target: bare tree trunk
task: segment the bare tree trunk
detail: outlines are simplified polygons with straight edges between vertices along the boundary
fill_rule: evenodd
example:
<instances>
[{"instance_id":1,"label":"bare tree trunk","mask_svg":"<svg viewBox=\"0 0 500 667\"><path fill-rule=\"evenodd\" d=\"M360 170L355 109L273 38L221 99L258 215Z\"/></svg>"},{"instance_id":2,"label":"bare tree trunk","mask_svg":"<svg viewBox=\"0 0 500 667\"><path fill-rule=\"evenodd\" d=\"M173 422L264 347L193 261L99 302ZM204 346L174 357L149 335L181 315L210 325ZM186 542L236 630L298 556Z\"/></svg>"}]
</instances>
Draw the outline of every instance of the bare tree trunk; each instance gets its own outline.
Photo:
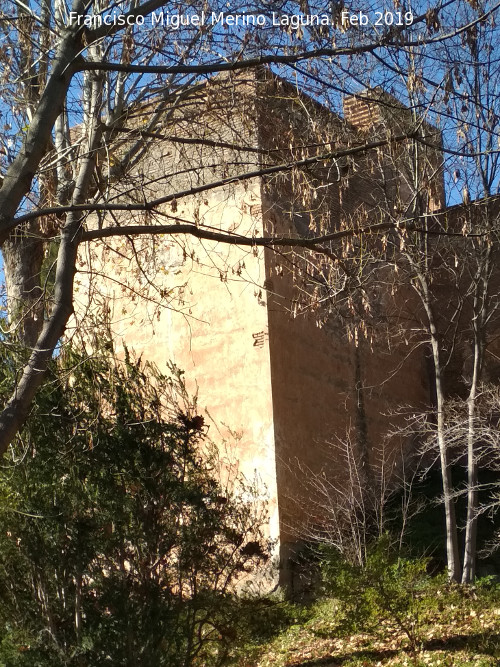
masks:
<instances>
[{"instance_id":1,"label":"bare tree trunk","mask_svg":"<svg viewBox=\"0 0 500 667\"><path fill-rule=\"evenodd\" d=\"M40 279L43 258L43 242L36 224L31 224L12 234L2 247L7 295L9 325L21 342L28 347L34 347L42 328L44 311L43 294Z\"/></svg>"},{"instance_id":2,"label":"bare tree trunk","mask_svg":"<svg viewBox=\"0 0 500 667\"><path fill-rule=\"evenodd\" d=\"M437 428L437 438L439 451L446 525L446 536L447 566L449 578L454 581L460 581L460 563L456 517L451 470L445 434L446 427L444 409L444 390L442 377L443 371L439 341L435 318L432 306L431 297L426 277L422 272L418 271L417 276L420 287L418 291L427 316L434 369L434 377L436 396Z\"/></svg>"},{"instance_id":3,"label":"bare tree trunk","mask_svg":"<svg viewBox=\"0 0 500 667\"><path fill-rule=\"evenodd\" d=\"M435 392L437 429L437 442L439 453L444 506L445 510L446 534L447 568L450 580L458 582L461 577L461 568L458 541L458 536L451 469L446 437L445 400L443 381L443 364L438 330L433 305L433 296L430 289L428 276L431 275L430 256L428 245L428 239L425 235L421 240L422 245L416 247L417 254L405 253L413 275L413 285L424 309L427 319L427 331L431 348L433 364L433 375Z\"/></svg>"},{"instance_id":4,"label":"bare tree trunk","mask_svg":"<svg viewBox=\"0 0 500 667\"><path fill-rule=\"evenodd\" d=\"M489 281L491 270L491 245L488 245L484 261L479 259L480 264L477 272L474 299L473 319L474 337L474 358L471 385L467 402L468 412L467 453L467 469L468 473L467 492L467 518L464 551L464 563L461 583L468 584L474 581L476 574L477 528L478 516L478 463L475 449L476 431L476 417L478 385L480 380L483 367L485 340L485 329L488 317L488 301Z\"/></svg>"},{"instance_id":5,"label":"bare tree trunk","mask_svg":"<svg viewBox=\"0 0 500 667\"><path fill-rule=\"evenodd\" d=\"M25 422L33 399L37 390L41 384L54 350L65 329L73 310L73 290L78 248L82 233L82 225L85 214L79 211L72 211L68 215L61 233L61 241L58 254L55 282L54 305L50 316L44 325L15 390L0 416L0 455L4 454L10 442ZM92 100L88 122L88 141L85 154L80 163L80 168L73 195L72 204L77 205L85 201L90 185L95 162L95 154L102 132L100 117L102 89L102 83L96 75L92 83Z\"/></svg>"},{"instance_id":6,"label":"bare tree trunk","mask_svg":"<svg viewBox=\"0 0 500 667\"><path fill-rule=\"evenodd\" d=\"M431 325L431 343L434 366L434 374L436 393L437 425L437 435L440 458L446 525L446 542L448 574L451 580L460 581L460 565L455 506L453 496L453 488L450 463L447 448L445 434L444 399L442 380L442 371L439 346L434 326Z\"/></svg>"},{"instance_id":7,"label":"bare tree trunk","mask_svg":"<svg viewBox=\"0 0 500 667\"><path fill-rule=\"evenodd\" d=\"M474 441L475 439L475 419L477 388L477 379L476 368L474 368L474 373L473 382L468 399L468 426L467 449L468 488L467 497L467 515L466 532L464 550L464 561L462 577L462 583L467 584L472 583L475 577L476 569L476 554L477 532L478 508L478 466L475 451Z\"/></svg>"},{"instance_id":8,"label":"bare tree trunk","mask_svg":"<svg viewBox=\"0 0 500 667\"><path fill-rule=\"evenodd\" d=\"M464 550L464 562L462 576L462 583L467 584L472 583L475 577L476 569L476 556L478 509L478 465L475 450L475 436L476 430L475 426L476 412L477 387L481 366L481 341L478 337L482 332L478 330L477 321L475 325L473 371L471 385L467 401L468 415L467 440L467 511L466 532ZM480 330L483 327L479 324Z\"/></svg>"}]
</instances>

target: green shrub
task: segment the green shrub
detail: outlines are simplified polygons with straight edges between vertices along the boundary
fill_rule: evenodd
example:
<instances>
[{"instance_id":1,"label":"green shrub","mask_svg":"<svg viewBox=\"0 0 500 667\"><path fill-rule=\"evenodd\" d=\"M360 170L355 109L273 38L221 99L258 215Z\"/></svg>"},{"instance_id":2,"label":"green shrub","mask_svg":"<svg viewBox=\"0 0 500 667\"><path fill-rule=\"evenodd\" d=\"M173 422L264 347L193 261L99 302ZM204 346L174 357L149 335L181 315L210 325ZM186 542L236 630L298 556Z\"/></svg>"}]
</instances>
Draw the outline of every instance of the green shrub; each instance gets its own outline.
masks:
<instances>
[{"instance_id":1,"label":"green shrub","mask_svg":"<svg viewBox=\"0 0 500 667\"><path fill-rule=\"evenodd\" d=\"M406 636L411 650L416 651L422 640L421 630L423 618L435 604L432 591L437 584L426 575L426 559L405 559L391 551L388 540L382 538L368 553L364 566L358 566L340 560L336 554L326 549L323 553L322 569L325 591L338 600L340 609L339 627L346 632L363 632L380 633L384 635L392 631Z\"/></svg>"},{"instance_id":2,"label":"green shrub","mask_svg":"<svg viewBox=\"0 0 500 667\"><path fill-rule=\"evenodd\" d=\"M122 665L172 667L222 662L236 636L238 621L231 604L233 585L268 556L261 528L265 520L265 508L254 502L256 488L239 486L246 500L234 495L230 483L221 484L217 457L206 441L203 421L187 398L179 379L162 376L154 367L131 361L116 363L101 355L89 359L65 351L53 368L49 382L37 402L27 426L0 471L0 662L10 666Z\"/></svg>"}]
</instances>

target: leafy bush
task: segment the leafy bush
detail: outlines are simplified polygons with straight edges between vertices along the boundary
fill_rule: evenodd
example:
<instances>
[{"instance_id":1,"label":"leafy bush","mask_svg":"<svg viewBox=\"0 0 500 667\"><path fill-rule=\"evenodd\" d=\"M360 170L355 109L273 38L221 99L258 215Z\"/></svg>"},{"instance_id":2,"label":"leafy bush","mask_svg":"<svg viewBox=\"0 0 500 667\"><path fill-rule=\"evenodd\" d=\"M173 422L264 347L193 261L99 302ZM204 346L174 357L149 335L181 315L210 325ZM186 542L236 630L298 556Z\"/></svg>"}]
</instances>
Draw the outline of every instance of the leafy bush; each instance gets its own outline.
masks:
<instances>
[{"instance_id":1,"label":"leafy bush","mask_svg":"<svg viewBox=\"0 0 500 667\"><path fill-rule=\"evenodd\" d=\"M423 559L406 559L392 552L387 539L382 538L368 553L364 566L359 566L340 560L335 552L324 551L322 570L326 592L338 600L342 611L340 625L344 631L351 632L360 631L374 633L380 632L386 635L392 630L407 637L411 650L416 651L421 641L422 617L436 604L432 592L439 584L437 580L431 580L426 573L427 560Z\"/></svg>"},{"instance_id":2,"label":"leafy bush","mask_svg":"<svg viewBox=\"0 0 500 667\"><path fill-rule=\"evenodd\" d=\"M220 663L235 639L236 621L228 604L235 582L268 556L262 531L266 509L255 501L256 489L239 481L239 497L234 496L234 477L222 484L216 452L207 444L203 421L186 395L179 377L163 377L154 367L127 359L124 363L113 362L101 353L90 359L65 351L53 368L49 382L39 398L28 425L0 472L0 661L7 665L100 665L169 666Z\"/></svg>"}]
</instances>

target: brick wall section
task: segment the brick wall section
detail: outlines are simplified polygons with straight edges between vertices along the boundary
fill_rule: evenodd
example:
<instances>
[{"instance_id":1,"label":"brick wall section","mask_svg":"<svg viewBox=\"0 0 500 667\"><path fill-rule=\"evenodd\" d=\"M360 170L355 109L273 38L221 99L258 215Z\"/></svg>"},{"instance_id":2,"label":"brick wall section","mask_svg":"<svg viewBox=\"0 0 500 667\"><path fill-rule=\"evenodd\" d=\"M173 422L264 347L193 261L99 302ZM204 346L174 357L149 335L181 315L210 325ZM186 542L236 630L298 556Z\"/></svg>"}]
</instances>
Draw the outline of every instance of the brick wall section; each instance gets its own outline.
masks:
<instances>
[{"instance_id":1,"label":"brick wall section","mask_svg":"<svg viewBox=\"0 0 500 667\"><path fill-rule=\"evenodd\" d=\"M266 255L267 301L269 324L269 337L281 544L284 554L289 553L311 519L319 520L314 498L309 497L311 487L304 478L308 470L312 474L325 474L342 482L348 478L345 463L329 444L350 434L355 442L360 441L357 414L361 396L366 433L361 446L365 448L366 460L377 466L375 450L381 446L383 436L398 419L389 417L390 411L403 403L421 407L427 405L429 394L424 355L421 348L412 353L405 344L389 344L383 336L371 343L361 340L355 345L343 323L331 317L322 323L322 314L314 307L308 284L315 277L305 254L284 252L281 256L269 251ZM293 174L263 182L263 214L264 228L275 234L320 233L350 225L362 208L370 223L370 212L380 205L378 185L381 178L378 166L369 155L357 160L356 169L343 170L341 184L318 174L316 184L322 197L313 208L309 202L301 203L300 188L304 183ZM262 96L261 147L274 149L285 148L291 137L299 137L305 143L321 143L322 131L324 143L330 142L340 148L366 139L341 119L325 113L325 109L314 110L314 103L300 98L292 87L279 82L275 89L269 87ZM380 300L386 316L403 315L403 308L408 302L397 292L393 299L386 295ZM396 443L389 457L395 458L401 443ZM312 258L316 266L321 265L321 257ZM365 105L363 113L372 118Z\"/></svg>"},{"instance_id":2,"label":"brick wall section","mask_svg":"<svg viewBox=\"0 0 500 667\"><path fill-rule=\"evenodd\" d=\"M419 136L423 136L424 143L418 144L418 157L415 157L411 141L388 148L386 157L382 160L384 175L389 182L393 182L390 195L394 200L401 199L403 204L412 200L414 195L412 187L412 162L418 160L421 181L428 181L426 196L427 200L426 205L429 211L441 209L445 204L445 200L440 132L428 122L422 122L418 117ZM412 112L393 96L377 88L344 99L344 114L347 121L364 136L372 140L392 135L403 135L413 130L415 123Z\"/></svg>"},{"instance_id":3,"label":"brick wall section","mask_svg":"<svg viewBox=\"0 0 500 667\"><path fill-rule=\"evenodd\" d=\"M344 113L346 120L354 126L358 130L367 131L379 126L382 120L378 105L370 104L363 98L355 96L351 96L344 99Z\"/></svg>"}]
</instances>

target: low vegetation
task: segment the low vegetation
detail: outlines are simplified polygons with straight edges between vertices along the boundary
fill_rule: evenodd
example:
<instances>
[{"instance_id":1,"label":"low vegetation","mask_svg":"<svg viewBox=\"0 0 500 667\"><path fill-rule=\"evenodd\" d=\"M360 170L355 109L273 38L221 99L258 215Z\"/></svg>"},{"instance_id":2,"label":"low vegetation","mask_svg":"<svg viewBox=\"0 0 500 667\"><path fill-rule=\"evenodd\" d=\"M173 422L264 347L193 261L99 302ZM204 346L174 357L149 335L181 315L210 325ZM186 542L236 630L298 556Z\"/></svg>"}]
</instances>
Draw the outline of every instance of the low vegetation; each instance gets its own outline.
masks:
<instances>
[{"instance_id":1,"label":"low vegetation","mask_svg":"<svg viewBox=\"0 0 500 667\"><path fill-rule=\"evenodd\" d=\"M445 575L431 576L426 573L426 561L422 559L404 559L388 553L383 542L371 552L364 567L350 566L327 554L323 565L324 594L309 607L287 605L289 624L264 645L252 647L238 663L238 667L383 667L429 667L497 667L500 663L500 586L490 578L479 580L476 585L467 587L448 583Z\"/></svg>"},{"instance_id":2,"label":"low vegetation","mask_svg":"<svg viewBox=\"0 0 500 667\"><path fill-rule=\"evenodd\" d=\"M205 423L183 387L182 374L161 375L155 367L129 358L114 362L106 349L90 358L62 349L51 370L51 380L36 402L27 426L0 467L0 667L92 667L106 664L127 667L293 667L376 667L387 666L498 667L500 663L500 585L493 577L478 580L474 586L454 585L407 541L407 553L386 533L367 539L362 558L350 558L331 541L303 554L301 570L318 572L307 604L290 603L280 596L258 597L244 587L257 570L269 566L269 548L263 530L267 517L261 490L247 483L221 462L207 438ZM13 369L11 353L0 366L0 392Z\"/></svg>"}]
</instances>

